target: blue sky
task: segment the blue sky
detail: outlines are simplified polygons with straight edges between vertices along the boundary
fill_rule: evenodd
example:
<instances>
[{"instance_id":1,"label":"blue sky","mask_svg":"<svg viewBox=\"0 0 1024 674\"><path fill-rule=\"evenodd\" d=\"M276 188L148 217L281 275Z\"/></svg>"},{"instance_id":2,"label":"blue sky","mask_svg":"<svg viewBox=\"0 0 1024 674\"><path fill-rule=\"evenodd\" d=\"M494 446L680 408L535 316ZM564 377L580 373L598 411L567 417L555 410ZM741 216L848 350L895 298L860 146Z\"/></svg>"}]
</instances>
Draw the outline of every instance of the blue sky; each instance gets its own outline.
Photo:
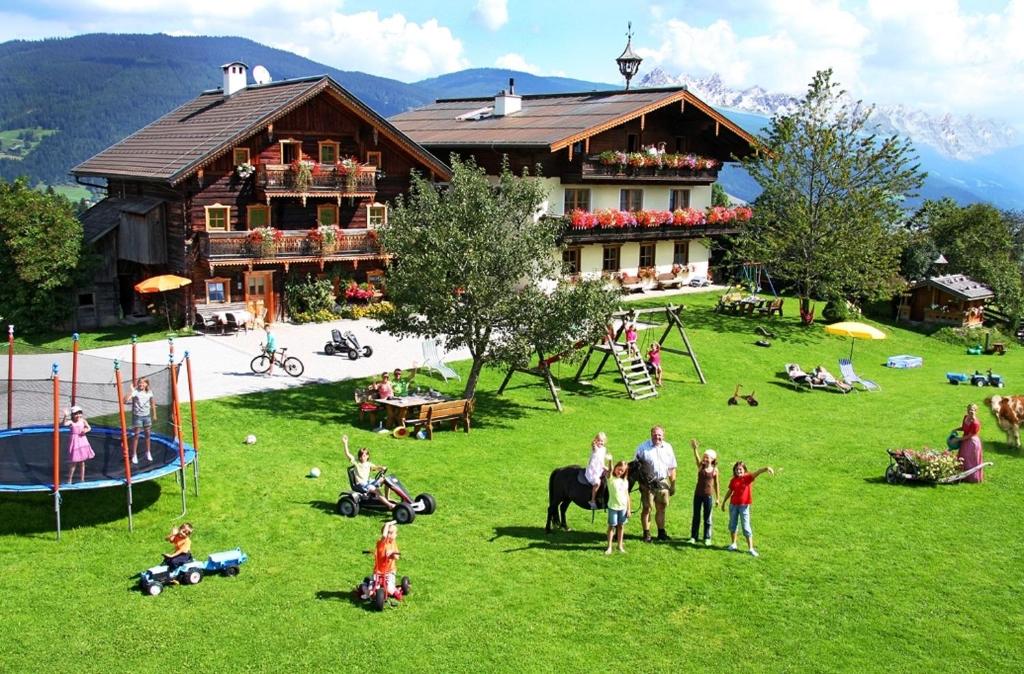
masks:
<instances>
[{"instance_id":1,"label":"blue sky","mask_svg":"<svg viewBox=\"0 0 1024 674\"><path fill-rule=\"evenodd\" d=\"M613 83L619 80L614 61L624 46L627 20L634 22L634 48L645 58L641 73L657 66L671 74L718 75L732 87L761 86L771 91L801 94L816 69L833 67L838 81L856 96L870 102L905 105L935 113L947 112L1005 119L1024 129L1024 0L716 0L684 1L432 0L177 0L168 3L145 0L0 0L0 41L74 35L91 32L163 32L173 34L238 35L300 54L335 67L411 81L470 67L499 67Z\"/></svg>"}]
</instances>

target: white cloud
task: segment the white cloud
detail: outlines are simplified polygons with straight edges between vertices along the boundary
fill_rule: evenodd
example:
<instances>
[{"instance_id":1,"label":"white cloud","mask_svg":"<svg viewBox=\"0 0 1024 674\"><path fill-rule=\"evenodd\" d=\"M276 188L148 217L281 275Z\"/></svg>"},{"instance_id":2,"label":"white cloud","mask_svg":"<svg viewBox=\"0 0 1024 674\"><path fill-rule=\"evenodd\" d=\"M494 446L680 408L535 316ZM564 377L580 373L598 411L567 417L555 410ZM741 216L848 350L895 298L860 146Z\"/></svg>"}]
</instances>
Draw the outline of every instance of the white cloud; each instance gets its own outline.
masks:
<instances>
[{"instance_id":1,"label":"white cloud","mask_svg":"<svg viewBox=\"0 0 1024 674\"><path fill-rule=\"evenodd\" d=\"M542 71L538 66L528 63L524 57L517 53L508 53L497 58L494 64L496 67L539 75Z\"/></svg>"},{"instance_id":2,"label":"white cloud","mask_svg":"<svg viewBox=\"0 0 1024 674\"><path fill-rule=\"evenodd\" d=\"M474 10L474 16L483 26L492 31L497 31L508 22L508 15L507 0L478 0Z\"/></svg>"}]
</instances>

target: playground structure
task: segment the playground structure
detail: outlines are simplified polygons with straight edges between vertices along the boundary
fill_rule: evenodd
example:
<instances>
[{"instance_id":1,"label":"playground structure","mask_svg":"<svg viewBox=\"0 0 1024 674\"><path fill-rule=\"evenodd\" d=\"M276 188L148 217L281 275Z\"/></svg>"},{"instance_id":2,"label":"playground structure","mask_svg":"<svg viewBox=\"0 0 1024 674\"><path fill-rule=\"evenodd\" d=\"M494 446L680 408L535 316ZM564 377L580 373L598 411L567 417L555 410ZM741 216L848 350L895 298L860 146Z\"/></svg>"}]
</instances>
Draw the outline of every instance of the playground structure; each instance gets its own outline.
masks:
<instances>
[{"instance_id":1,"label":"playground structure","mask_svg":"<svg viewBox=\"0 0 1024 674\"><path fill-rule=\"evenodd\" d=\"M185 443L176 381L180 365L174 361L173 340L169 340L169 363L163 366L137 362L134 337L132 343L132 358L129 371L122 370L120 361L79 354L77 334L73 336L73 352L43 353L20 344L21 353L15 354L14 327L9 325L6 359L0 357L0 409L5 412L4 429L0 431L0 493L52 492L58 541L61 536L61 509L63 492L125 486L129 530L133 530L132 485L176 472L181 493L182 517L186 512L186 466L192 464L195 495L199 494L198 425L195 411L191 365L188 351L181 359L187 373L192 444ZM149 435L153 458L134 466L130 459L131 430L123 401L139 377L148 378L158 412ZM67 447L70 440L69 428L61 426L61 419L72 404L82 407L92 429L87 436L96 456L86 462L86 480L70 484L62 482L67 465ZM145 437L138 439L140 459L145 452ZM70 384L61 378L61 372L71 371Z\"/></svg>"}]
</instances>

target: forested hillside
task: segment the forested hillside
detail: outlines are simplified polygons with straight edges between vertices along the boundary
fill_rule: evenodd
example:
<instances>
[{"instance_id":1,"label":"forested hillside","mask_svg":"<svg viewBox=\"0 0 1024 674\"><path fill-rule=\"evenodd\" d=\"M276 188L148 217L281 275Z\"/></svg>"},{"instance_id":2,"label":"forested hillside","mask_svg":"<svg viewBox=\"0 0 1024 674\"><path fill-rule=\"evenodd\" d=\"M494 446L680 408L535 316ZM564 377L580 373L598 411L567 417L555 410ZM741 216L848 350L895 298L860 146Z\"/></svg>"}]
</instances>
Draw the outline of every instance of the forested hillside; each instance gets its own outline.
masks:
<instances>
[{"instance_id":1,"label":"forested hillside","mask_svg":"<svg viewBox=\"0 0 1024 674\"><path fill-rule=\"evenodd\" d=\"M270 48L246 39L233 37L173 37L165 35L123 35L97 34L32 42L15 40L0 45L0 131L43 129L58 131L43 137L23 159L0 158L0 177L8 179L25 174L34 182L59 183L69 181L67 170L207 89L222 86L221 64L235 60L266 66L275 80L327 73L385 117L434 100L430 94L413 85L361 73L336 70L285 51Z\"/></svg>"}]
</instances>

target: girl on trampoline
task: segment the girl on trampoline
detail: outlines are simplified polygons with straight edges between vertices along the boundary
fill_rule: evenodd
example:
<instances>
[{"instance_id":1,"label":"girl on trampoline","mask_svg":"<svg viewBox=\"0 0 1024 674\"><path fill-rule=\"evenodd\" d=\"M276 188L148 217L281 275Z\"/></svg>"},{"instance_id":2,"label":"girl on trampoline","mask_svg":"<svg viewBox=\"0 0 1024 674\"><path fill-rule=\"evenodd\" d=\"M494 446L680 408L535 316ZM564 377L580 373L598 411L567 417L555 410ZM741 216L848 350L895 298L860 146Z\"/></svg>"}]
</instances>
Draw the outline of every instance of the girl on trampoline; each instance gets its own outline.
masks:
<instances>
[{"instance_id":1,"label":"girl on trampoline","mask_svg":"<svg viewBox=\"0 0 1024 674\"><path fill-rule=\"evenodd\" d=\"M69 470L67 483L72 484L76 466L80 471L80 482L85 482L85 461L94 458L95 454L86 436L91 427L85 417L82 408L75 404L69 411L65 411L60 423L70 427L70 435L69 452L71 465Z\"/></svg>"},{"instance_id":2,"label":"girl on trampoline","mask_svg":"<svg viewBox=\"0 0 1024 674\"><path fill-rule=\"evenodd\" d=\"M140 377L125 400L123 404L132 404L133 421L132 464L138 464L138 442L140 433L145 433L146 447L146 461L154 461L151 452L151 434L152 424L156 419L156 407L153 394L150 388L148 379Z\"/></svg>"}]
</instances>

